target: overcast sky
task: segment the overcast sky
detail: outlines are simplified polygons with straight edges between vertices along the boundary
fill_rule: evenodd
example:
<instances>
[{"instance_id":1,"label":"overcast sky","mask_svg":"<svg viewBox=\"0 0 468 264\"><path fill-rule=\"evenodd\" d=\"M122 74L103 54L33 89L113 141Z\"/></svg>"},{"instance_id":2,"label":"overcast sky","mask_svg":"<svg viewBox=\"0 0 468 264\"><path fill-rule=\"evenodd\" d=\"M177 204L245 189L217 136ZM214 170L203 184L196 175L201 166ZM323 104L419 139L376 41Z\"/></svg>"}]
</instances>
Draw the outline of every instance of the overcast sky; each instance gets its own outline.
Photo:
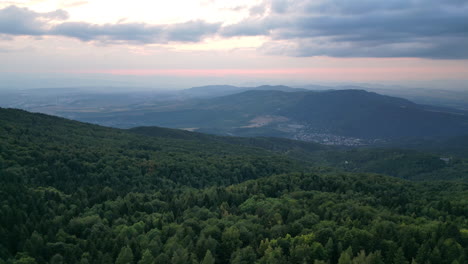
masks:
<instances>
[{"instance_id":1,"label":"overcast sky","mask_svg":"<svg viewBox=\"0 0 468 264\"><path fill-rule=\"evenodd\" d=\"M143 0L0 0L0 78L51 76L66 78L121 80L150 79L176 84L227 82L233 83L263 81L272 83L359 82L406 82L440 80L464 81L468 79L468 0L330 0L326 1L284 0L177 0L165 1Z\"/></svg>"}]
</instances>

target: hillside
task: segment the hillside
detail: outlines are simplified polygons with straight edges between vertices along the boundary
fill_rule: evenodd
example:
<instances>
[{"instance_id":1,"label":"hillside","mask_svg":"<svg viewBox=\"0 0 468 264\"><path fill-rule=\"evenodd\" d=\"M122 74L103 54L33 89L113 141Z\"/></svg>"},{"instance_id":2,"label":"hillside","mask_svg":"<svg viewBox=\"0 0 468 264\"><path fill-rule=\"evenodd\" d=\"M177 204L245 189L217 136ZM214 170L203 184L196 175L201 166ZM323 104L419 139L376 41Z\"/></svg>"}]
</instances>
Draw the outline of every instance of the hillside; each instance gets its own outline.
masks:
<instances>
[{"instance_id":1,"label":"hillside","mask_svg":"<svg viewBox=\"0 0 468 264\"><path fill-rule=\"evenodd\" d=\"M235 94L207 99L197 99L126 111L102 113L81 113L74 118L83 121L119 127L130 127L155 125L223 135L246 136L271 136L311 141L331 145L340 145L355 146L427 138L431 139L464 135L468 134L468 115L465 111L416 104L404 99L381 95L361 90L303 91L288 92L267 90L252 90Z\"/></svg>"},{"instance_id":2,"label":"hillside","mask_svg":"<svg viewBox=\"0 0 468 264\"><path fill-rule=\"evenodd\" d=\"M351 172L372 172L412 180L437 180L468 181L468 159L466 159L466 148L459 144L457 149L453 149L452 145L441 142L432 142L436 145L423 147L419 146L414 148L426 149L424 151L393 147L377 148L347 148L321 145L316 143L279 138L263 137L252 137L248 138L210 135L206 134L181 130L156 127L138 127L129 130L130 132L152 137L165 138L174 138L197 141L201 144L227 144L237 146L258 148L276 153L313 166L323 166ZM450 159L445 161L442 159Z\"/></svg>"},{"instance_id":3,"label":"hillside","mask_svg":"<svg viewBox=\"0 0 468 264\"><path fill-rule=\"evenodd\" d=\"M310 163L286 156L289 149L300 148L306 154L323 151L336 153L327 147L288 140L227 138L160 128L142 128L128 131L97 126L45 115L10 109L0 109L0 244L0 263L274 263L342 263L347 259L360 263L405 263L414 259L417 263L466 263L468 239L466 211L468 187L466 183L434 182L411 182L395 178L366 173L347 173L332 169L312 167Z\"/></svg>"},{"instance_id":4,"label":"hillside","mask_svg":"<svg viewBox=\"0 0 468 264\"><path fill-rule=\"evenodd\" d=\"M345 91L334 91L327 93L309 94L299 103L284 111L294 119L305 122L314 127L330 127L329 129L341 135L365 138L386 138L448 136L467 133L467 114L446 112L427 106L418 105L403 99L375 94L363 91L343 90Z\"/></svg>"},{"instance_id":5,"label":"hillside","mask_svg":"<svg viewBox=\"0 0 468 264\"><path fill-rule=\"evenodd\" d=\"M1 162L7 174L19 180L26 173L30 174L24 181L44 184L48 183L85 186L97 180L96 175L106 170L110 173L117 169L124 177L117 183L124 189L131 188L126 183L131 173L138 184L150 189L161 184L176 186L182 183L198 187L216 184L233 184L254 176L241 168L250 168L255 164L258 171L266 170L257 176L303 168L301 164L276 153L253 147L245 147L219 142L199 141L157 137L143 137L118 129L108 128L41 114L33 114L20 110L0 108ZM215 173L209 172L213 164L220 164ZM158 179L151 182L151 178L157 175ZM189 171L191 178L186 180ZM75 178L79 175L79 180Z\"/></svg>"},{"instance_id":6,"label":"hillside","mask_svg":"<svg viewBox=\"0 0 468 264\"><path fill-rule=\"evenodd\" d=\"M239 94L214 99L205 103L207 109L238 111L239 116L251 116L250 123L260 116L271 116L284 117L283 121L279 119L270 123L258 126L272 126L273 130L280 130L294 134L312 134L317 133L358 138L373 139L379 138L383 139L409 137L451 136L468 132L468 118L466 114L445 112L428 106L418 105L404 99L380 95L360 90L343 90L339 91L311 92L290 93L266 91L251 91ZM294 131L295 127L299 127L298 131ZM244 133L239 128L238 133Z\"/></svg>"},{"instance_id":7,"label":"hillside","mask_svg":"<svg viewBox=\"0 0 468 264\"><path fill-rule=\"evenodd\" d=\"M365 149L357 150L320 145L315 143L276 138L246 138L219 136L173 129L154 127L143 127L126 130L107 128L40 114L31 114L23 111L2 109L0 122L4 140L1 144L5 161L17 156L21 165L31 159L38 159L37 163L29 164L32 168L41 163L36 169L48 176L51 168L60 171L74 160L82 158L80 152L95 151L97 156L87 157L87 162L100 163L99 167L91 167L90 169L104 168L109 161L119 157L123 164L133 164L129 170L154 170L154 174L163 174L169 165L185 163L188 171L194 171L193 166L198 166L196 186L206 186L210 180L200 180L208 176L200 168L207 166L207 171L212 163L230 163L234 168L245 161L247 165L263 163L265 167L278 168L285 164L291 169L300 170L312 166L332 167L353 172L374 172L407 179L430 180L456 180L467 181L468 160L454 157L448 164L440 160L441 155L401 149ZM246 175L232 175L228 178L219 173L217 185L221 182L231 184L245 179ZM171 184L176 185L182 180L178 173L172 173ZM17 147L14 142L26 136L31 142L24 142ZM149 164L146 160L157 157L158 162ZM31 154L25 156L20 146L25 147ZM50 154L61 162L50 163ZM198 157L189 162L191 155ZM42 182L49 176L39 178ZM42 153L45 147L47 154ZM274 171L283 172L289 169ZM42 163L47 161L47 167ZM157 155L152 152L159 151Z\"/></svg>"},{"instance_id":8,"label":"hillside","mask_svg":"<svg viewBox=\"0 0 468 264\"><path fill-rule=\"evenodd\" d=\"M452 137L468 136L468 111L437 106L422 105L400 98L382 95L357 89L312 91L281 86L240 87L230 86L204 86L178 91L150 91L131 93L88 91L72 89L55 94L51 89L42 90L46 94L28 91L6 104L33 111L48 113L72 119L111 127L130 128L145 126L157 126L184 129L190 131L222 135L250 137L279 137L319 143L329 145L352 146L381 145L406 146L423 146L434 141L445 141Z\"/></svg>"}]
</instances>

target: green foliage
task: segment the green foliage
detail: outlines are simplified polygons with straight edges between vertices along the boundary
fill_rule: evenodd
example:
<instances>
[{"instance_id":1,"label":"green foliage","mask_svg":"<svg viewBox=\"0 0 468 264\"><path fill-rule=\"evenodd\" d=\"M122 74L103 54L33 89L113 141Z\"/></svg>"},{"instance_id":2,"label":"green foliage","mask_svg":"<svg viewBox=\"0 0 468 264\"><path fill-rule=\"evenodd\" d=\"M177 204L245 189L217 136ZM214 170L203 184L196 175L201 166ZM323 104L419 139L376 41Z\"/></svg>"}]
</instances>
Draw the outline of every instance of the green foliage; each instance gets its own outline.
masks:
<instances>
[{"instance_id":1,"label":"green foliage","mask_svg":"<svg viewBox=\"0 0 468 264\"><path fill-rule=\"evenodd\" d=\"M407 264L409 263L406 259L404 255L404 253L401 247L400 246L396 252L393 259L393 263L396 264Z\"/></svg>"},{"instance_id":2,"label":"green foliage","mask_svg":"<svg viewBox=\"0 0 468 264\"><path fill-rule=\"evenodd\" d=\"M16 256L16 259L12 262L15 264L37 264L36 260L33 258L27 255L20 253Z\"/></svg>"},{"instance_id":3,"label":"green foliage","mask_svg":"<svg viewBox=\"0 0 468 264\"><path fill-rule=\"evenodd\" d=\"M245 264L254 263L257 257L254 250L251 246L247 246L247 247L240 249L233 253L231 257L231 263L234 264Z\"/></svg>"},{"instance_id":4,"label":"green foliage","mask_svg":"<svg viewBox=\"0 0 468 264\"><path fill-rule=\"evenodd\" d=\"M155 259L151 253L148 249L144 251L141 260L137 263L140 264L153 264L155 261Z\"/></svg>"},{"instance_id":5,"label":"green foliage","mask_svg":"<svg viewBox=\"0 0 468 264\"><path fill-rule=\"evenodd\" d=\"M205 255L201 263L202 264L213 264L215 263L215 259L212 254L210 250L207 250Z\"/></svg>"},{"instance_id":6,"label":"green foliage","mask_svg":"<svg viewBox=\"0 0 468 264\"><path fill-rule=\"evenodd\" d=\"M223 142L203 144L195 140L146 137L121 131L13 110L0 110L0 242L0 258L7 263L229 263L359 263L386 264L415 262L449 264L467 262L468 234L467 228L468 185L464 183L436 182L414 182L366 173L347 173L332 169L316 168L266 149Z\"/></svg>"},{"instance_id":7,"label":"green foliage","mask_svg":"<svg viewBox=\"0 0 468 264\"><path fill-rule=\"evenodd\" d=\"M352 264L353 253L351 247L349 247L346 251L342 252L338 261L338 264Z\"/></svg>"},{"instance_id":8,"label":"green foliage","mask_svg":"<svg viewBox=\"0 0 468 264\"><path fill-rule=\"evenodd\" d=\"M131 248L127 246L122 248L117 258L115 263L118 264L129 264L133 263L134 256Z\"/></svg>"}]
</instances>

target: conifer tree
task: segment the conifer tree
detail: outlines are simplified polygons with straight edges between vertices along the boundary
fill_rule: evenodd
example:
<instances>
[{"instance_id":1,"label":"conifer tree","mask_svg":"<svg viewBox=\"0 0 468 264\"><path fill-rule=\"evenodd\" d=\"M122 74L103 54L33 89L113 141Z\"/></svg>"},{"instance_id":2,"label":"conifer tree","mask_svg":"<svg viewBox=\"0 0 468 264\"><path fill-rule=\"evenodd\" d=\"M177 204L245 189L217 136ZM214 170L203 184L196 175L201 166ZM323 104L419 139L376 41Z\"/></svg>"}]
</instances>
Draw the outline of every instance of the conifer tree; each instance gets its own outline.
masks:
<instances>
[{"instance_id":1,"label":"conifer tree","mask_svg":"<svg viewBox=\"0 0 468 264\"><path fill-rule=\"evenodd\" d=\"M116 260L115 264L129 264L133 263L133 257L134 259L133 253L130 247L127 246L122 248Z\"/></svg>"},{"instance_id":2,"label":"conifer tree","mask_svg":"<svg viewBox=\"0 0 468 264\"><path fill-rule=\"evenodd\" d=\"M402 248L400 247L395 253L393 260L393 264L408 264L408 262L405 257Z\"/></svg>"},{"instance_id":3,"label":"conifer tree","mask_svg":"<svg viewBox=\"0 0 468 264\"><path fill-rule=\"evenodd\" d=\"M202 261L201 264L213 264L215 263L215 259L212 254L210 250L207 250L205 256Z\"/></svg>"},{"instance_id":4,"label":"conifer tree","mask_svg":"<svg viewBox=\"0 0 468 264\"><path fill-rule=\"evenodd\" d=\"M342 252L338 261L338 264L352 264L352 258L353 252L352 254L352 249L350 246L348 249Z\"/></svg>"},{"instance_id":5,"label":"conifer tree","mask_svg":"<svg viewBox=\"0 0 468 264\"><path fill-rule=\"evenodd\" d=\"M137 263L140 264L153 264L155 260L153 255L151 254L150 250L146 249L143 253L141 260Z\"/></svg>"}]
</instances>

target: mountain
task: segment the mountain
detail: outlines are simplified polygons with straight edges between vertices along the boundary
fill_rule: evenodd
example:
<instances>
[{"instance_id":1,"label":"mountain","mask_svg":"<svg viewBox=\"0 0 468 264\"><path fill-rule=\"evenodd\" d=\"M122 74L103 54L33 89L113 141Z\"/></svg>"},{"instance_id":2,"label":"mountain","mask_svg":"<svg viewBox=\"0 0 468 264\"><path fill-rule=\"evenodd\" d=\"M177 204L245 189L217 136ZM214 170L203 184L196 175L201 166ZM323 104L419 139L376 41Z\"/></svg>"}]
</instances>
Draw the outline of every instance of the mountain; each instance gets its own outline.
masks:
<instances>
[{"instance_id":1,"label":"mountain","mask_svg":"<svg viewBox=\"0 0 468 264\"><path fill-rule=\"evenodd\" d=\"M418 88L393 85L383 85L362 83L364 84L352 85L324 86L318 85L304 85L300 87L310 90L347 90L351 89L364 90L380 94L403 98L419 104L446 107L453 109L458 109L466 111L468 110L468 90L461 84L452 84L453 86L445 84L440 84L440 88L428 88L423 86Z\"/></svg>"},{"instance_id":2,"label":"mountain","mask_svg":"<svg viewBox=\"0 0 468 264\"><path fill-rule=\"evenodd\" d=\"M69 192L77 188L93 185L102 181L106 182L110 179L96 177L95 173L118 170L119 178L114 184L125 190L130 191L132 187L126 185L131 178L150 189L156 186L176 186L181 184L198 187L216 184L232 184L254 177L304 168L310 166L302 162L289 158L283 154L249 145L231 144L208 139L210 136L196 140L192 138L162 137L149 137L119 129L108 128L41 114L33 114L20 110L0 108L0 167L4 169L3 179L9 179L27 184L34 183L56 187L62 185L62 190ZM256 165L257 171L255 175L246 173L241 168ZM212 164L219 164L215 173L209 172ZM187 171L191 171L191 178L187 179ZM179 131L172 131L173 135Z\"/></svg>"},{"instance_id":3,"label":"mountain","mask_svg":"<svg viewBox=\"0 0 468 264\"><path fill-rule=\"evenodd\" d=\"M448 107L454 109L460 109L466 111L468 110L468 91L465 89L456 90L446 89L431 89L417 88L397 87L392 88L361 88L369 91L373 91L382 94L393 96L401 97L412 101L421 104L442 106L443 107Z\"/></svg>"},{"instance_id":4,"label":"mountain","mask_svg":"<svg viewBox=\"0 0 468 264\"><path fill-rule=\"evenodd\" d=\"M19 94L11 93L3 93L4 97L0 104L21 108L36 112L43 112L81 121L114 127L125 128L144 126L156 126L176 128L221 135L256 137L280 137L333 145L357 146L376 145L420 148L449 138L468 135L467 111L445 107L416 104L405 99L383 95L358 89L354 86L347 86L345 90L331 90L326 87L314 87L322 90L312 91L281 86L237 87L233 86L203 86L180 91L138 92L113 92L109 90L94 92L88 90L70 89L56 93L54 89L41 89L37 91L25 91Z\"/></svg>"},{"instance_id":5,"label":"mountain","mask_svg":"<svg viewBox=\"0 0 468 264\"><path fill-rule=\"evenodd\" d=\"M326 146L315 143L279 138L253 137L246 138L226 136L218 136L181 130L155 127L139 127L128 130L129 132L151 137L164 138L174 138L195 141L205 145L212 145L221 144L242 147L257 148L283 155L295 160L315 166L330 167L349 172L372 172L412 180L435 180L468 181L466 174L468 170L467 147L460 144L455 150L450 144L445 148L437 141L434 146L419 147L422 151L400 148L357 148Z\"/></svg>"},{"instance_id":6,"label":"mountain","mask_svg":"<svg viewBox=\"0 0 468 264\"><path fill-rule=\"evenodd\" d=\"M80 113L74 116L78 120L123 128L155 125L223 135L246 136L270 136L297 139L333 145L348 145L353 146L380 143L398 140L459 136L468 134L468 113L460 110L416 104L408 100L360 90L300 91L290 92L263 90L251 90L230 95L206 99L198 99L139 108L123 111L98 113L92 112Z\"/></svg>"},{"instance_id":7,"label":"mountain","mask_svg":"<svg viewBox=\"0 0 468 264\"><path fill-rule=\"evenodd\" d=\"M374 172L402 178L420 180L455 180L468 181L465 173L468 168L468 160L451 155L434 153L392 148L363 148L359 149L328 146L315 143L280 138L262 137L248 137L248 138L212 135L175 129L156 127L139 127L127 130L108 128L41 114L34 114L19 110L0 108L0 120L3 150L2 154L5 160L17 157L26 162L25 154L21 154L21 146L27 149L31 146L37 158L45 159L46 156L38 154L45 151L57 152L54 157L64 157L63 163L68 164L68 159L79 158L81 151L97 151L102 158L129 155L145 159L149 157L148 151L160 151L159 160L171 159L173 154L180 158L190 153L200 158L210 157L211 162L224 162L237 159L244 160L244 157L263 157L266 166L277 167L270 162L276 162L280 164L291 163L291 168L302 169L316 166L331 167L352 172ZM14 141L24 137L29 140L17 146ZM451 161L447 163L441 160L440 157L451 157ZM78 151L75 155L69 155L66 151ZM197 166L204 166L204 161L200 162ZM15 155L13 150L19 151Z\"/></svg>"},{"instance_id":8,"label":"mountain","mask_svg":"<svg viewBox=\"0 0 468 264\"><path fill-rule=\"evenodd\" d=\"M412 175L440 166L430 154L383 150L343 150L311 143L271 138L231 138L156 127L137 128L129 130L110 128L20 110L0 108L0 263L272 263L342 263L346 258L358 263L376 263L393 264L397 260L407 263L413 259L419 263L466 263L468 240L466 212L468 185L462 182L435 181L415 182L369 173L350 173L339 169L323 167L317 158L322 157L347 166L363 165L384 170L406 168ZM300 149L302 159L289 154ZM343 164L342 156L350 160Z\"/></svg>"},{"instance_id":9,"label":"mountain","mask_svg":"<svg viewBox=\"0 0 468 264\"><path fill-rule=\"evenodd\" d=\"M243 92L253 90L264 90L279 91L288 92L307 91L306 89L298 88L292 88L287 86L279 85L276 86L266 85L255 87L241 87L226 85L208 85L210 86L192 87L194 88L185 89L180 92L181 95L191 98L210 98L229 95Z\"/></svg>"},{"instance_id":10,"label":"mountain","mask_svg":"<svg viewBox=\"0 0 468 264\"><path fill-rule=\"evenodd\" d=\"M387 138L448 136L464 134L468 133L468 116L466 112L462 114L458 112L444 112L428 106L418 105L404 99L380 95L362 90L344 90L318 93L307 93L300 101L281 110L277 113L310 127L314 130L345 136L361 138Z\"/></svg>"}]
</instances>

